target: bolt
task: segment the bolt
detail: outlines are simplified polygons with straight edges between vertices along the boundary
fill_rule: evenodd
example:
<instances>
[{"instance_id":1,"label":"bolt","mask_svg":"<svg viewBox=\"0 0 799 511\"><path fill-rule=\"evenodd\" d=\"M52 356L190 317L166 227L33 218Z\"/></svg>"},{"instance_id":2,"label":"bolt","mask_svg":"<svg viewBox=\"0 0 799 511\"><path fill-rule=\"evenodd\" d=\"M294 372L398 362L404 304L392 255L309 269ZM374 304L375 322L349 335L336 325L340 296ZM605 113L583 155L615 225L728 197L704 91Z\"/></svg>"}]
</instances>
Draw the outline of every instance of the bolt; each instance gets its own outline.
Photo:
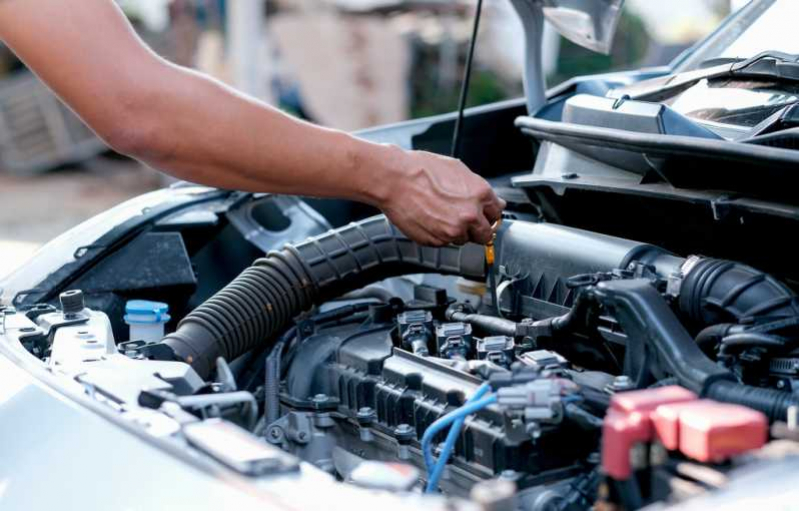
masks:
<instances>
[{"instance_id":1,"label":"bolt","mask_svg":"<svg viewBox=\"0 0 799 511\"><path fill-rule=\"evenodd\" d=\"M328 398L329 397L325 394L321 393L314 396L313 395L312 401L315 403L323 403L327 402Z\"/></svg>"},{"instance_id":2,"label":"bolt","mask_svg":"<svg viewBox=\"0 0 799 511\"><path fill-rule=\"evenodd\" d=\"M415 435L415 430L408 424L404 423L397 426L394 431L394 435L401 444L408 444L412 439Z\"/></svg>"},{"instance_id":3,"label":"bolt","mask_svg":"<svg viewBox=\"0 0 799 511\"><path fill-rule=\"evenodd\" d=\"M373 409L369 407L362 407L357 411L356 419L360 427L359 434L362 441L367 442L371 442L373 439L373 435L370 427L375 419L375 413Z\"/></svg>"},{"instance_id":4,"label":"bolt","mask_svg":"<svg viewBox=\"0 0 799 511\"><path fill-rule=\"evenodd\" d=\"M374 419L375 413L373 409L369 407L363 407L358 410L357 415L357 419L359 423L371 423Z\"/></svg>"},{"instance_id":5,"label":"bolt","mask_svg":"<svg viewBox=\"0 0 799 511\"><path fill-rule=\"evenodd\" d=\"M776 383L776 387L779 389L783 389L785 388L785 384L784 380L778 380Z\"/></svg>"},{"instance_id":6,"label":"bolt","mask_svg":"<svg viewBox=\"0 0 799 511\"><path fill-rule=\"evenodd\" d=\"M272 426L269 430L268 435L271 441L275 442L280 441L283 437L283 430L278 426Z\"/></svg>"}]
</instances>

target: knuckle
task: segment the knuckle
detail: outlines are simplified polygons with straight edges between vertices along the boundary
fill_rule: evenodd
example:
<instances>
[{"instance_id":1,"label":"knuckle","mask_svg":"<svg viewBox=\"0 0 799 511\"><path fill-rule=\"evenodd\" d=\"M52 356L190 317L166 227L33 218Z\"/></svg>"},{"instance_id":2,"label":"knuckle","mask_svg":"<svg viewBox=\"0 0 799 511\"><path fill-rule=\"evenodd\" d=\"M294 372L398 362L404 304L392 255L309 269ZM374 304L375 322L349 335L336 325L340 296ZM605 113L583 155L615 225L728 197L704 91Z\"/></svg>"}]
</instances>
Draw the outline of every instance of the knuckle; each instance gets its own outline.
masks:
<instances>
[{"instance_id":1,"label":"knuckle","mask_svg":"<svg viewBox=\"0 0 799 511\"><path fill-rule=\"evenodd\" d=\"M460 227L455 226L451 226L444 229L444 233L447 239L452 240L456 239L462 235L463 231Z\"/></svg>"},{"instance_id":2,"label":"knuckle","mask_svg":"<svg viewBox=\"0 0 799 511\"><path fill-rule=\"evenodd\" d=\"M491 234L490 230L481 230L475 233L475 241L482 244L487 243L491 238Z\"/></svg>"},{"instance_id":3,"label":"knuckle","mask_svg":"<svg viewBox=\"0 0 799 511\"><path fill-rule=\"evenodd\" d=\"M465 211L460 213L459 217L460 225L463 226L469 226L478 222L479 219L476 211Z\"/></svg>"},{"instance_id":4,"label":"knuckle","mask_svg":"<svg viewBox=\"0 0 799 511\"><path fill-rule=\"evenodd\" d=\"M495 197L493 188L486 182L484 180L478 187L478 194L481 199L486 200L491 200Z\"/></svg>"}]
</instances>

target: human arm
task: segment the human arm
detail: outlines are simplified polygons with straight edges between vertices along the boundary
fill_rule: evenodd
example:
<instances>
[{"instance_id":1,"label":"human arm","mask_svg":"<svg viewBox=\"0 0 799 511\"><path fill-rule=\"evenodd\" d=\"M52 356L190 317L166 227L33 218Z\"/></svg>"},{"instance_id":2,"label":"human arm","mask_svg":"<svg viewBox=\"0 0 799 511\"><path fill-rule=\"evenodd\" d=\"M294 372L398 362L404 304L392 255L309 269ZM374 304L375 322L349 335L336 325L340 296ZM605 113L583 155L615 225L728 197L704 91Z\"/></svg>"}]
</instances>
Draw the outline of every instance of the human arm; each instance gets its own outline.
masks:
<instances>
[{"instance_id":1,"label":"human arm","mask_svg":"<svg viewBox=\"0 0 799 511\"><path fill-rule=\"evenodd\" d=\"M380 207L400 229L415 240L432 245L469 241L486 242L490 236L489 224L498 218L504 205L485 181L456 160L423 152L406 151L393 146L371 143L337 130L327 129L294 119L205 75L170 63L155 54L139 39L113 0L1 0L0 5L0 36L99 136L117 150L188 181L229 189L350 199Z\"/></svg>"}]
</instances>

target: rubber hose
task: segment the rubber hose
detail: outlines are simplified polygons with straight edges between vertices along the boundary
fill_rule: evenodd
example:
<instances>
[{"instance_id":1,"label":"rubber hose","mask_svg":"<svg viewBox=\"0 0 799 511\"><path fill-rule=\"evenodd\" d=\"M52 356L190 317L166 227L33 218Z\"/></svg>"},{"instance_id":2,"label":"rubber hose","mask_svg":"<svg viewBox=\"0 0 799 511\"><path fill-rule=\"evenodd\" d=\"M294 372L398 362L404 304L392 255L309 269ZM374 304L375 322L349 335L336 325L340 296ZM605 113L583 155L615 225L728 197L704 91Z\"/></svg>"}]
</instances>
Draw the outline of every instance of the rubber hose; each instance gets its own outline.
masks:
<instances>
[{"instance_id":1,"label":"rubber hose","mask_svg":"<svg viewBox=\"0 0 799 511\"><path fill-rule=\"evenodd\" d=\"M799 399L790 393L774 389L753 387L729 381L715 381L708 387L704 397L719 401L743 405L761 412L768 417L770 422L781 420L786 420L789 407L794 406L799 406Z\"/></svg>"},{"instance_id":2,"label":"rubber hose","mask_svg":"<svg viewBox=\"0 0 799 511\"><path fill-rule=\"evenodd\" d=\"M477 327L483 332L492 335L517 336L517 323L509 320L492 316L481 314L475 314L458 311L447 311L446 316L449 321L468 323Z\"/></svg>"},{"instance_id":3,"label":"rubber hose","mask_svg":"<svg viewBox=\"0 0 799 511\"><path fill-rule=\"evenodd\" d=\"M172 349L177 359L186 361L205 379L212 373L215 359L220 356L231 361L283 331L296 315L330 299L389 277L412 273L436 273L461 276L481 280L485 278L485 255L483 246L469 244L464 246L424 247L410 240L381 215L358 222L269 254L244 271L228 285L190 313L180 322L175 332L166 336L163 343Z\"/></svg>"},{"instance_id":4,"label":"rubber hose","mask_svg":"<svg viewBox=\"0 0 799 511\"><path fill-rule=\"evenodd\" d=\"M714 259L702 259L689 271L680 288L679 307L686 316L699 327L721 323L740 323L745 320L767 317L777 319L799 317L799 304L794 293L785 285L771 276L761 271L739 263Z\"/></svg>"},{"instance_id":5,"label":"rubber hose","mask_svg":"<svg viewBox=\"0 0 799 511\"><path fill-rule=\"evenodd\" d=\"M695 339L696 344L701 348L703 352L707 354L711 352L714 347L720 342L723 337L727 336L736 325L725 323L707 326L698 333Z\"/></svg>"}]
</instances>

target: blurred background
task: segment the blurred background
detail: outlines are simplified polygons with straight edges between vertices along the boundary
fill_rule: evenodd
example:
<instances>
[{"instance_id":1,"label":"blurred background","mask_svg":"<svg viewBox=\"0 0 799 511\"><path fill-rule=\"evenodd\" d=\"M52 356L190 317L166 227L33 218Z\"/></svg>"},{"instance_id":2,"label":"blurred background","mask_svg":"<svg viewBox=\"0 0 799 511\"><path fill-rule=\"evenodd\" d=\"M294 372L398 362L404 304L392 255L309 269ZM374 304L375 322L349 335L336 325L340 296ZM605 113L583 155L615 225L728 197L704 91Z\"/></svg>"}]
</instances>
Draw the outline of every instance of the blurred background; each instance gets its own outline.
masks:
<instances>
[{"instance_id":1,"label":"blurred background","mask_svg":"<svg viewBox=\"0 0 799 511\"><path fill-rule=\"evenodd\" d=\"M162 56L177 63L199 69L295 115L323 125L351 130L455 110L476 1L472 0L118 0L143 39ZM165 185L169 179L156 171L112 153L5 48L0 46L0 276L10 271L46 241L82 221L126 199ZM550 86L576 75L665 64L714 28L728 13L744 5L747 0L627 0L611 56L598 55L580 48L548 30L544 46L544 63ZM468 105L478 105L521 96L523 56L521 28L508 0L487 0L484 9Z\"/></svg>"}]
</instances>

